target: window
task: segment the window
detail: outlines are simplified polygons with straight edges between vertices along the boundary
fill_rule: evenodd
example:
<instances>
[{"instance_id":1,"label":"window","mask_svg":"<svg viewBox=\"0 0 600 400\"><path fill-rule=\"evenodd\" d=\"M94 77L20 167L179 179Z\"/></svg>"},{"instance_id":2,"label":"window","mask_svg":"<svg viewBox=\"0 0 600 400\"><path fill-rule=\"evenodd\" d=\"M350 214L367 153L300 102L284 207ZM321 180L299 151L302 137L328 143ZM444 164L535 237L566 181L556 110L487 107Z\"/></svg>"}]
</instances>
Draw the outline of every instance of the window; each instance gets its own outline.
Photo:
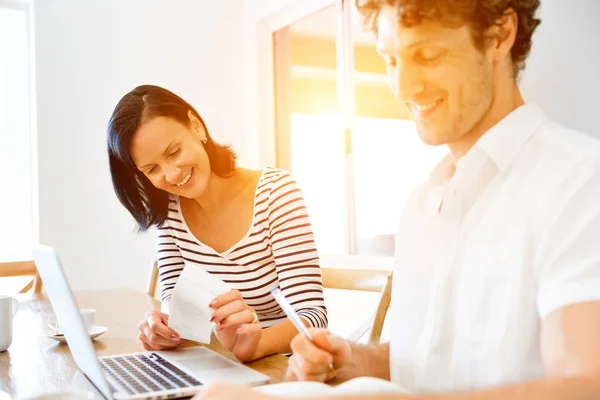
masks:
<instances>
[{"instance_id":1,"label":"window","mask_svg":"<svg viewBox=\"0 0 600 400\"><path fill-rule=\"evenodd\" d=\"M353 1L337 0L336 4L296 22L274 34L276 125L277 159L280 167L290 169L304 191L320 253L380 256L393 256L397 222L409 192L426 178L430 170L443 155L445 149L426 146L420 140L406 108L396 99L388 88L385 64L377 53L374 34L363 30Z\"/></svg>"},{"instance_id":2,"label":"window","mask_svg":"<svg viewBox=\"0 0 600 400\"><path fill-rule=\"evenodd\" d=\"M0 162L3 190L0 199L0 208L2 212L2 229L0 229L0 261L31 260L31 246L37 238L37 205L35 198L37 191L35 181L37 175L34 166L34 145L35 141L33 115L33 74L32 67L31 3L24 1L16 1L0 0L0 147L2 151Z\"/></svg>"}]
</instances>

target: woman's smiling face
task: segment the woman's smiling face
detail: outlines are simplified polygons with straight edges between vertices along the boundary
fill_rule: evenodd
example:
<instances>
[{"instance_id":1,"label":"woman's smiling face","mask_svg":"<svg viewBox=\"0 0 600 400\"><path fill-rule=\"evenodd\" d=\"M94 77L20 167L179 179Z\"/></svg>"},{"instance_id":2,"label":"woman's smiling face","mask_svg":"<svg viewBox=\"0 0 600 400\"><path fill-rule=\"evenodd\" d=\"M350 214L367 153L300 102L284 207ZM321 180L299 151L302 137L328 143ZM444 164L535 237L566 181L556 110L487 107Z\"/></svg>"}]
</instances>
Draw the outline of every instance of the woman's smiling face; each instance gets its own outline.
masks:
<instances>
[{"instance_id":1,"label":"woman's smiling face","mask_svg":"<svg viewBox=\"0 0 600 400\"><path fill-rule=\"evenodd\" d=\"M205 190L211 173L209 157L204 148L203 144L206 134L200 122L189 112L190 124L186 126L173 118L165 117L155 117L143 123L135 133L129 150L136 167L146 176L155 187L175 195L190 198L198 198Z\"/></svg>"}]
</instances>

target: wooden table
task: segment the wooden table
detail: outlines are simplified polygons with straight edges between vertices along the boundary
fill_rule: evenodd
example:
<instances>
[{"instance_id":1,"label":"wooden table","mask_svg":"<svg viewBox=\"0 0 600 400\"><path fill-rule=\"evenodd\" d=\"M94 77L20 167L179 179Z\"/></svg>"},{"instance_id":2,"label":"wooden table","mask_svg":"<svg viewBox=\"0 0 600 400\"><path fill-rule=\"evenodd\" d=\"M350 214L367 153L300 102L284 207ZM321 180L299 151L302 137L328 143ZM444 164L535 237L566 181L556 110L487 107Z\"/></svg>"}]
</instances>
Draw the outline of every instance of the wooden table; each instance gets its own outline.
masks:
<instances>
[{"instance_id":1,"label":"wooden table","mask_svg":"<svg viewBox=\"0 0 600 400\"><path fill-rule=\"evenodd\" d=\"M44 334L46 324L54 319L54 313L47 298L42 295L26 294L17 296L20 304L13 326L13 342L9 350L0 354L0 391L7 392L16 399L52 391L67 390L77 369L67 345L58 343ZM145 351L138 339L138 323L149 309L159 309L159 303L145 294L129 289L114 289L114 290L82 292L75 294L80 308L96 308L96 324L108 327L108 332L94 340L96 352L100 356ZM275 355L246 364L250 367L270 377L273 384L282 381L287 367L287 357ZM218 341L214 340L207 347L220 353L231 359L235 358Z\"/></svg>"}]
</instances>

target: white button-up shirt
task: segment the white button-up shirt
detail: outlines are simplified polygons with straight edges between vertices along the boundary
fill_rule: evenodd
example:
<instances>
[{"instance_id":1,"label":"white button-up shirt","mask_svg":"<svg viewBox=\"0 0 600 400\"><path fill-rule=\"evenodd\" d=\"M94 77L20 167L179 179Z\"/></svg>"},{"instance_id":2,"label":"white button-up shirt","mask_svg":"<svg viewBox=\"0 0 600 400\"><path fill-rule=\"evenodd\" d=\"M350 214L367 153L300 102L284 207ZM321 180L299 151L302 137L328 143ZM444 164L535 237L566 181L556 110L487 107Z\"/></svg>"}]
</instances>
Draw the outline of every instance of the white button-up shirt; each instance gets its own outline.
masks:
<instances>
[{"instance_id":1,"label":"white button-up shirt","mask_svg":"<svg viewBox=\"0 0 600 400\"><path fill-rule=\"evenodd\" d=\"M485 134L454 167L449 156L432 171L429 181L414 191L408 200L401 219L397 239L391 315L392 323L390 362L392 381L412 392L431 393L470 390L520 382L543 377L545 373L541 357L540 342L541 321L553 311L569 304L600 299L600 143L593 138L551 122L537 105L524 105L512 112Z\"/></svg>"}]
</instances>

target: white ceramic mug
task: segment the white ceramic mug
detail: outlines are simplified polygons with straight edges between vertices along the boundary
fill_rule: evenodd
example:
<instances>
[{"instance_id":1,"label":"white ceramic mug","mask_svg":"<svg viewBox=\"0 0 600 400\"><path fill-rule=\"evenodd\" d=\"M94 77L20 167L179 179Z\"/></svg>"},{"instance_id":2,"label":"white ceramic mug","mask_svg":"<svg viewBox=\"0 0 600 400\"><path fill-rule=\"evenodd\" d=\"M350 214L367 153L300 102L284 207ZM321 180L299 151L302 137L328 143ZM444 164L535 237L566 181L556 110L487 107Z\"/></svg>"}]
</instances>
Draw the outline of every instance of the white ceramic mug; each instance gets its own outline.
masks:
<instances>
[{"instance_id":1,"label":"white ceramic mug","mask_svg":"<svg viewBox=\"0 0 600 400\"><path fill-rule=\"evenodd\" d=\"M14 298L10 296L0 296L0 352L6 351L10 346L12 342L12 321L17 311L19 306L18 301Z\"/></svg>"}]
</instances>

